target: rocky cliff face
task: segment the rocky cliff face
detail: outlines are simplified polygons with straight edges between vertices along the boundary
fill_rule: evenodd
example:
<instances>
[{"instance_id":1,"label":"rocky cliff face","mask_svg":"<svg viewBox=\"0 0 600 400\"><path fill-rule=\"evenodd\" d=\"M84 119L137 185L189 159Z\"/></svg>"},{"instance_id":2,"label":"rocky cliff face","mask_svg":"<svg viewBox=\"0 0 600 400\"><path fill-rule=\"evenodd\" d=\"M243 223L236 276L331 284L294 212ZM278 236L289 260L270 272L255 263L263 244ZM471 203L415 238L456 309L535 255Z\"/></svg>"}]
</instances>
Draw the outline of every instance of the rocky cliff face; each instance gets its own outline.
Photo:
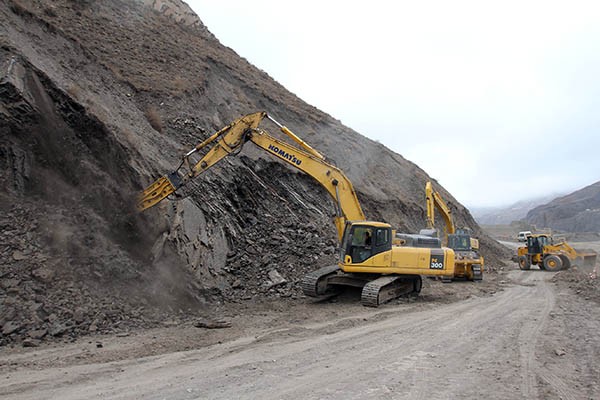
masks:
<instances>
[{"instance_id":1,"label":"rocky cliff face","mask_svg":"<svg viewBox=\"0 0 600 400\"><path fill-rule=\"evenodd\" d=\"M202 30L205 34L209 32L205 28L200 19L186 3L180 0L137 0L147 6L183 25L197 28Z\"/></svg>"},{"instance_id":2,"label":"rocky cliff face","mask_svg":"<svg viewBox=\"0 0 600 400\"><path fill-rule=\"evenodd\" d=\"M559 197L544 205L539 206L528 212L526 218L527 222L535 225L539 228L549 228L569 232L600 232L600 182L597 182L582 189L565 196Z\"/></svg>"},{"instance_id":3,"label":"rocky cliff face","mask_svg":"<svg viewBox=\"0 0 600 400\"><path fill-rule=\"evenodd\" d=\"M265 109L339 166L352 180L368 218L390 222L401 230L415 232L425 225L424 186L428 176L417 166L307 104L217 41L178 1L69 1L12 0L0 3L0 173L0 227L0 303L0 344L98 331L103 332L155 324L162 319L204 311L223 301L260 301L271 298L299 298L298 280L306 272L335 261L335 231L330 219L334 204L314 181L247 145L240 156L228 158L186 188L184 200L166 202L142 215L134 212L135 197L144 186L177 166L181 154L239 116ZM436 187L451 203L458 226L470 226L482 239L482 247L491 267L499 250L477 227L467 210L440 186Z\"/></svg>"}]
</instances>

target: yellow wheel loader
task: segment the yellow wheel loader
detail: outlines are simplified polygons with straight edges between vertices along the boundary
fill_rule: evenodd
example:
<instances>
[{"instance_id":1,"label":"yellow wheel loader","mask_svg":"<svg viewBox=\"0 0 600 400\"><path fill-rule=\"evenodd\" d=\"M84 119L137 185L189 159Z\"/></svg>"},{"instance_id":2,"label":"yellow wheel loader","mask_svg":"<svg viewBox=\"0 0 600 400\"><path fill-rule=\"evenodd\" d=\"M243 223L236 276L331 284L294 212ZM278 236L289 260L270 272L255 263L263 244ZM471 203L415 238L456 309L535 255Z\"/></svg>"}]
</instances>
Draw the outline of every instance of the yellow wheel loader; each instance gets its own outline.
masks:
<instances>
[{"instance_id":1,"label":"yellow wheel loader","mask_svg":"<svg viewBox=\"0 0 600 400\"><path fill-rule=\"evenodd\" d=\"M160 178L143 191L138 202L138 210L145 210L157 204L226 156L238 154L245 143L249 142L314 178L331 196L335 207L334 222L337 229L340 249L338 263L307 274L300 283L305 295L313 297L330 296L338 292L340 286L353 286L362 288L361 302L367 306L375 306L401 295L421 291L421 275L447 277L454 276L455 258L453 249L442 247L439 239L418 235L397 234L388 223L366 220L350 180L336 167L327 162L323 156L284 126L276 121L264 111L244 116L215 133L183 156L182 162L177 170ZM259 123L265 118L273 122L296 146L275 138L259 127ZM207 149L206 153L193 166L189 159L193 154ZM179 171L185 165L188 172Z\"/></svg>"},{"instance_id":2,"label":"yellow wheel loader","mask_svg":"<svg viewBox=\"0 0 600 400\"><path fill-rule=\"evenodd\" d=\"M533 234L527 237L527 245L518 248L517 251L519 268L522 270L529 270L532 265L538 265L539 269L550 271L557 271L563 269L567 269L573 265L593 268L596 262L597 254L592 252L579 252L563 240L555 240L550 234Z\"/></svg>"}]
</instances>

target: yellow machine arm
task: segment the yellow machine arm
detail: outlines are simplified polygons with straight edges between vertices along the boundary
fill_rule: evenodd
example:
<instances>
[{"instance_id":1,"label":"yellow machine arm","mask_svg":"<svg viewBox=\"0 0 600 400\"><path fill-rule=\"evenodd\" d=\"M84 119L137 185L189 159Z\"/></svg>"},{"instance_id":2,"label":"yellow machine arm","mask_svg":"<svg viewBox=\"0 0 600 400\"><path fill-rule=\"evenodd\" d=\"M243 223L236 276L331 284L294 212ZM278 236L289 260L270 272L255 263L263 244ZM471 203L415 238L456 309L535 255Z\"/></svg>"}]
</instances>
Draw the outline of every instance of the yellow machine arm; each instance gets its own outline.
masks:
<instances>
[{"instance_id":1,"label":"yellow machine arm","mask_svg":"<svg viewBox=\"0 0 600 400\"><path fill-rule=\"evenodd\" d=\"M564 254L568 256L571 260L583 261L583 266L594 266L596 261L597 255L595 252L582 252L578 251L566 242L564 239L556 242L552 239L550 241L551 243L544 246L543 251L545 253L549 253Z\"/></svg>"},{"instance_id":2,"label":"yellow machine arm","mask_svg":"<svg viewBox=\"0 0 600 400\"><path fill-rule=\"evenodd\" d=\"M446 225L445 232L445 236L447 241L447 234L455 234L455 226L452 217L450 208L448 207L439 193L433 190L431 182L428 181L425 188L426 192L426 197L427 219L428 229L435 229L434 225L435 219L435 213L434 206L438 210L444 219Z\"/></svg>"},{"instance_id":3,"label":"yellow machine arm","mask_svg":"<svg viewBox=\"0 0 600 400\"><path fill-rule=\"evenodd\" d=\"M336 207L336 213L334 220L340 240L343 233L346 221L364 220L365 218L352 184L340 169L326 162L323 156L284 126L278 123L265 112L258 112L240 118L212 135L193 149L184 155L181 163L177 170L160 178L143 191L138 202L138 208L141 212L155 205L194 178L201 174L228 155L238 153L246 141L250 141L260 148L277 157L314 178L323 186L334 200ZM265 117L277 125L281 131L296 143L299 147L294 146L273 137L258 127L260 123ZM196 152L205 148L212 143L212 147L208 151L195 165L191 165L189 157ZM184 164L189 171L182 176L178 172Z\"/></svg>"}]
</instances>

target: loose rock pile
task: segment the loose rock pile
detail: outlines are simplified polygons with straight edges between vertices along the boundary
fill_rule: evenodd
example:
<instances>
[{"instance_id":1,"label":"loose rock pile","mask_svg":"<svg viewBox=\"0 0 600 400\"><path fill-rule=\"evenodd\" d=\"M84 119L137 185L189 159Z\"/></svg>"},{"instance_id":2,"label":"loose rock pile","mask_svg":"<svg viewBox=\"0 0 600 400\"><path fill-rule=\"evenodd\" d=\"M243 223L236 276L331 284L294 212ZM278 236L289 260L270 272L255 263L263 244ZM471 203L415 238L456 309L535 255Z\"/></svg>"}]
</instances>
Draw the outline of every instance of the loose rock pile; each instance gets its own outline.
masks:
<instances>
[{"instance_id":1,"label":"loose rock pile","mask_svg":"<svg viewBox=\"0 0 600 400\"><path fill-rule=\"evenodd\" d=\"M102 256L92 252L81 258L67 252L68 246L59 251L49 243L56 232L51 230L44 219L40 219L39 210L32 211L31 204L14 205L5 213L0 213L0 344L21 343L25 346L37 346L41 341L54 340L71 340L83 334L125 332L133 328L156 326L163 321L179 317L183 319L192 318L195 314L187 309L182 313L185 301L165 303L160 302L164 288L156 287L155 293L150 289L152 280L141 266L132 264L130 260L116 252ZM107 264L112 262L113 269L108 268ZM157 302L154 294L159 294Z\"/></svg>"},{"instance_id":2,"label":"loose rock pile","mask_svg":"<svg viewBox=\"0 0 600 400\"><path fill-rule=\"evenodd\" d=\"M560 287L567 287L580 296L587 300L600 304L600 280L596 273L574 267L567 270L558 272L552 279L553 282Z\"/></svg>"}]
</instances>

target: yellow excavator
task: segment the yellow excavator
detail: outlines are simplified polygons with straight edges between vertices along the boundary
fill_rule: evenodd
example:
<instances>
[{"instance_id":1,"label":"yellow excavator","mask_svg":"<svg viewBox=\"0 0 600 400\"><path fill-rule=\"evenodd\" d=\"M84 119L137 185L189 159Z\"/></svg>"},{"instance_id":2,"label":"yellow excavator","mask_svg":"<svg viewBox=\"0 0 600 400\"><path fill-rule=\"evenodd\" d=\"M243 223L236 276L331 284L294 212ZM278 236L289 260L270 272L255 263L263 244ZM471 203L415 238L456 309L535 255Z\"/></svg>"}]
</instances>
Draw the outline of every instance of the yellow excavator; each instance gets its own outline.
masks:
<instances>
[{"instance_id":1,"label":"yellow excavator","mask_svg":"<svg viewBox=\"0 0 600 400\"><path fill-rule=\"evenodd\" d=\"M580 252L576 250L564 240L555 240L551 234L533 234L527 237L527 246L522 246L517 249L518 261L521 270L529 270L532 264L538 265L541 270L556 271L563 269L567 269L572 265L578 265L593 268L596 262L597 254L593 252Z\"/></svg>"},{"instance_id":2,"label":"yellow excavator","mask_svg":"<svg viewBox=\"0 0 600 400\"><path fill-rule=\"evenodd\" d=\"M301 284L304 294L311 297L329 297L338 293L342 286L362 287L361 300L363 305L376 307L384 302L408 293L419 293L422 285L421 275L447 277L454 276L454 253L452 249L442 247L439 239L426 236L396 233L389 224L366 220L352 184L340 169L328 163L321 154L265 112L257 112L240 118L215 133L184 155L178 169L154 182L141 194L137 208L142 211L154 206L228 155L238 154L246 142L251 142L268 153L275 156L312 177L329 193L335 205L334 223L337 229L340 248L338 263L312 272L303 277ZM265 118L273 122L296 146L277 139L258 126ZM192 166L190 156L207 148L206 153ZM187 172L179 172L184 165Z\"/></svg>"},{"instance_id":3,"label":"yellow excavator","mask_svg":"<svg viewBox=\"0 0 600 400\"><path fill-rule=\"evenodd\" d=\"M454 278L463 278L474 281L479 281L483 279L484 259L479 253L479 243L478 239L472 237L471 232L468 228L456 229L452 217L451 210L438 192L434 190L430 180L425 185L426 198L427 220L427 228L420 231L420 234L437 237L438 233L435 227L435 210L436 208L445 221L444 233L442 243L455 251L455 267ZM442 280L447 283L450 279L443 276Z\"/></svg>"}]
</instances>

